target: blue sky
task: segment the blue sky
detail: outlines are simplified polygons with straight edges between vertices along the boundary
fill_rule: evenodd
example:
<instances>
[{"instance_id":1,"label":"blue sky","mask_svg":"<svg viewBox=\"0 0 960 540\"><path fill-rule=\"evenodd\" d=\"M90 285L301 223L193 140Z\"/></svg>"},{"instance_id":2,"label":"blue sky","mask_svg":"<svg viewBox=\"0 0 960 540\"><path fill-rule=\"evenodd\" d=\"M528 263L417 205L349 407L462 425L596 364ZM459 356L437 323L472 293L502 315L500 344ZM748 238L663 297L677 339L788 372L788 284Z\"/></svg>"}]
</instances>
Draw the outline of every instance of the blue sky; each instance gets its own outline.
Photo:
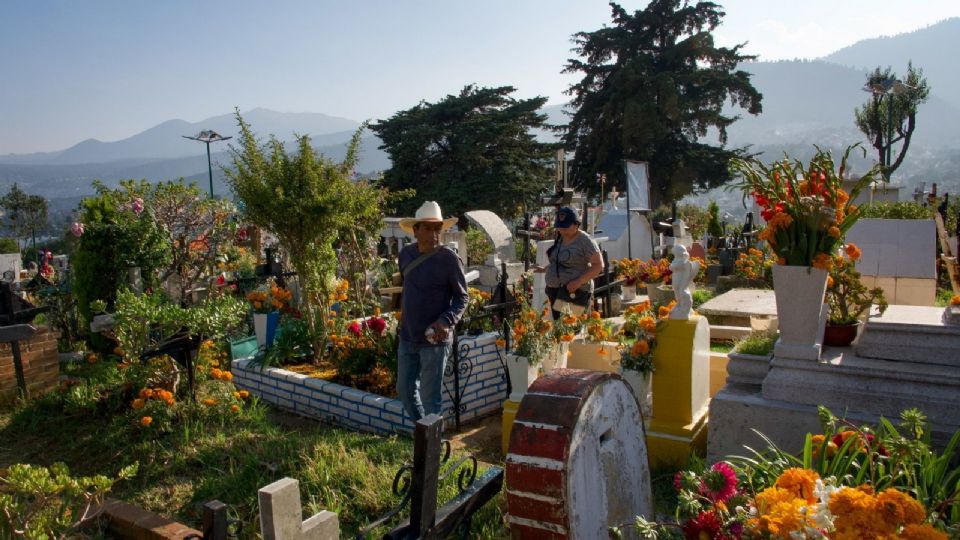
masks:
<instances>
[{"instance_id":1,"label":"blue sky","mask_svg":"<svg viewBox=\"0 0 960 540\"><path fill-rule=\"evenodd\" d=\"M0 154L60 150L89 137L107 141L125 138L174 117L193 122L215 115L261 107L288 112L317 112L359 120L385 118L422 100L434 101L469 84L516 86L518 97L548 96L551 104L566 101L563 92L575 79L559 73L570 54L570 35L581 30L593 30L609 22L609 6L602 0L421 0L205 1L167 0L163 2L0 0ZM721 3L728 14L716 34L720 45L749 41L746 51L767 60L818 57L865 38L914 30L952 16L960 16L960 3L955 0L733 0ZM620 4L631 10L643 8L647 1L624 1Z\"/></svg>"}]
</instances>

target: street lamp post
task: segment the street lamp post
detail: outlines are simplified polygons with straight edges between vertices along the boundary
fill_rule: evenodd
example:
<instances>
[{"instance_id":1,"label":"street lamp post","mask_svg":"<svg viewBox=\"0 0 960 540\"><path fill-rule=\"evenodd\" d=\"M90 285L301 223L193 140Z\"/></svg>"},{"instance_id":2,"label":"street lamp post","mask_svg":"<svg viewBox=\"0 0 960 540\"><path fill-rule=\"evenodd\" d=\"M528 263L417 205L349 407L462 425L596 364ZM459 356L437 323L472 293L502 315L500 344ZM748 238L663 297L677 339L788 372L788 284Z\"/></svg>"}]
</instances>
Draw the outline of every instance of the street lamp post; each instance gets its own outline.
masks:
<instances>
[{"instance_id":1,"label":"street lamp post","mask_svg":"<svg viewBox=\"0 0 960 540\"><path fill-rule=\"evenodd\" d=\"M233 136L224 137L212 130L205 130L194 136L182 136L185 138L198 141L205 143L208 161L208 167L209 183L210 197L212 198L214 194L213 191L212 168L211 160L210 143L229 140Z\"/></svg>"}]
</instances>

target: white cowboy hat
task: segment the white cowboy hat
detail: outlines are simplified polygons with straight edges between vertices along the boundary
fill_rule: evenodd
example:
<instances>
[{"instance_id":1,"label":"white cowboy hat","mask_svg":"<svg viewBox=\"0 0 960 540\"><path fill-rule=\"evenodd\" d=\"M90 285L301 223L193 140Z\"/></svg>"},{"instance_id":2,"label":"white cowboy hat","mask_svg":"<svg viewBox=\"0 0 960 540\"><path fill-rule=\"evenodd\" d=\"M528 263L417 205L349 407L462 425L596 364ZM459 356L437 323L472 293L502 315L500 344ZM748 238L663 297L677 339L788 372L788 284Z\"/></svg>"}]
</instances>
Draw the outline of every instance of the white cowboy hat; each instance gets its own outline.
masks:
<instances>
[{"instance_id":1,"label":"white cowboy hat","mask_svg":"<svg viewBox=\"0 0 960 540\"><path fill-rule=\"evenodd\" d=\"M454 217L446 219L443 219L440 207L436 201L426 201L416 212L415 217L401 219L399 225L402 230L412 235L414 234L413 226L417 223L427 222L436 223L443 223L441 231L445 231L457 223L458 219Z\"/></svg>"}]
</instances>

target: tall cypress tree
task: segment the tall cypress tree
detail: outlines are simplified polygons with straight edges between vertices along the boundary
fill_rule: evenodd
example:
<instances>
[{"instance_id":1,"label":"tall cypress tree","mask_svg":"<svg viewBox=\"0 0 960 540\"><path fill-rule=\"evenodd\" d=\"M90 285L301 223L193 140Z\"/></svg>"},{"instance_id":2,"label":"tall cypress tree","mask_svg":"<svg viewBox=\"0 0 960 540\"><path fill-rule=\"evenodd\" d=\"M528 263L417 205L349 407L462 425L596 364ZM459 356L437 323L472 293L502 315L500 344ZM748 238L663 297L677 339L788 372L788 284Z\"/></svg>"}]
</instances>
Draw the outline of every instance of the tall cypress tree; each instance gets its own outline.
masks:
<instances>
[{"instance_id":1,"label":"tall cypress tree","mask_svg":"<svg viewBox=\"0 0 960 540\"><path fill-rule=\"evenodd\" d=\"M573 40L579 59L570 59L563 72L584 74L582 79L568 89L575 111L564 139L565 145L575 151L571 174L577 184L591 192L597 190L596 174L604 173L619 186L625 185L623 160L649 161L652 205L678 199L696 189L715 187L730 179L726 164L731 157L743 153L743 149L726 149L726 128L740 117L724 115L722 108L726 100L754 115L760 113L762 95L751 85L750 74L735 69L739 63L756 57L740 54L743 44L731 48L715 47L712 33L725 14L714 2L691 3L687 0L652 0L646 8L631 14L611 1L613 26L575 34ZM699 142L712 127L719 133L720 147Z\"/></svg>"},{"instance_id":2,"label":"tall cypress tree","mask_svg":"<svg viewBox=\"0 0 960 540\"><path fill-rule=\"evenodd\" d=\"M489 209L506 218L518 215L524 203L530 203L551 186L554 145L538 142L530 130L546 128L546 116L538 112L547 99L542 97L522 100L511 99L514 87L482 88L468 85L457 95L449 95L436 103L422 103L369 126L384 141L381 147L391 157L392 167L384 173L383 185L392 191L414 188L416 195L400 204L399 212L410 216L424 200L437 200L445 213L462 217L464 212L477 209Z\"/></svg>"}]
</instances>

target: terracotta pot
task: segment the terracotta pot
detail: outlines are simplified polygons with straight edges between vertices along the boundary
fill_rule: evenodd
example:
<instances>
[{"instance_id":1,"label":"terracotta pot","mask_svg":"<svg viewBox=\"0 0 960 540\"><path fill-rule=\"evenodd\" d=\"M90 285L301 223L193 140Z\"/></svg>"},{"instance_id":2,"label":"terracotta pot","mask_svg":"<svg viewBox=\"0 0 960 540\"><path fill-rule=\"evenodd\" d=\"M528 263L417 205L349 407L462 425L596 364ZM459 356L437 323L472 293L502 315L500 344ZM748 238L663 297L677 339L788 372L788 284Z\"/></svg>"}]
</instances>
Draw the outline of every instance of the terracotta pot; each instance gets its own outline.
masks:
<instances>
[{"instance_id":1,"label":"terracotta pot","mask_svg":"<svg viewBox=\"0 0 960 540\"><path fill-rule=\"evenodd\" d=\"M856 323L844 325L836 325L829 323L826 325L824 335L824 344L829 346L844 347L848 346L856 339L861 322L857 321Z\"/></svg>"}]
</instances>

